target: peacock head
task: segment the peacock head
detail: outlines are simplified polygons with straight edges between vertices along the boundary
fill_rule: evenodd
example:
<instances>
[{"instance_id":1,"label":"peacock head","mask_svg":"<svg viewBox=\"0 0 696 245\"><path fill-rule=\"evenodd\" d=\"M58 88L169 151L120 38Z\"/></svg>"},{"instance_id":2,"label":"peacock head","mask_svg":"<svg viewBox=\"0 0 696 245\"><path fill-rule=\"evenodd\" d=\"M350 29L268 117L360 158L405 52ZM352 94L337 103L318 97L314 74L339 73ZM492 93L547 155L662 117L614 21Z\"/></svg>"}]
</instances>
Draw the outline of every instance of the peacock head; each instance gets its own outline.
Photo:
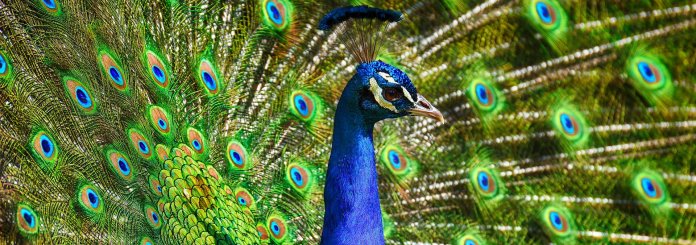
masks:
<instances>
[{"instance_id":1,"label":"peacock head","mask_svg":"<svg viewBox=\"0 0 696 245\"><path fill-rule=\"evenodd\" d=\"M361 83L361 87L360 91L356 91L359 95L359 104L361 112L366 119L375 122L389 118L396 118L409 115L430 117L444 123L444 118L440 111L433 106L427 99L418 93L416 88L406 74L397 68L378 60L376 61L362 63L357 66L357 73L356 75Z\"/></svg>"}]
</instances>

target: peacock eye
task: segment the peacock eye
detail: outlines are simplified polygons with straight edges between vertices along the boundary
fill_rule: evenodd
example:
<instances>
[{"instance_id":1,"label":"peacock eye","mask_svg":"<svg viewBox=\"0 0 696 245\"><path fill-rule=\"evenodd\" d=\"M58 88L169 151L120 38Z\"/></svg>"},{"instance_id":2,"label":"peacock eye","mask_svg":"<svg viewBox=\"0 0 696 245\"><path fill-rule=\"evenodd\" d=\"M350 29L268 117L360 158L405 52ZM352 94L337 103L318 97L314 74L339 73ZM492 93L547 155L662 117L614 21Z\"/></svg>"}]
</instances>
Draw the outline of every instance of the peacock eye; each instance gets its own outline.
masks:
<instances>
[{"instance_id":1,"label":"peacock eye","mask_svg":"<svg viewBox=\"0 0 696 245\"><path fill-rule=\"evenodd\" d=\"M390 88L387 88L383 89L382 95L384 98L385 99L390 102L393 102L402 98L403 96L403 94L401 90L394 88L388 87Z\"/></svg>"}]
</instances>

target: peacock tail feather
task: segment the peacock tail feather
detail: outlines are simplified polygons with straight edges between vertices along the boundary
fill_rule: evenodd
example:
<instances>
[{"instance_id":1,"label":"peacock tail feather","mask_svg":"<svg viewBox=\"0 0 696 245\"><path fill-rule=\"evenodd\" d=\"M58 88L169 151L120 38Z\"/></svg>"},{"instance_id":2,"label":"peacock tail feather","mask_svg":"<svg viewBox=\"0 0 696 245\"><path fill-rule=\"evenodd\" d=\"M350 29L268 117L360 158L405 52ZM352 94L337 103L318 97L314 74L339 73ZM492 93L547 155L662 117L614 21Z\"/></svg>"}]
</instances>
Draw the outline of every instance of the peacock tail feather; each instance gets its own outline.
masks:
<instances>
[{"instance_id":1,"label":"peacock tail feather","mask_svg":"<svg viewBox=\"0 0 696 245\"><path fill-rule=\"evenodd\" d=\"M324 212L323 192L336 104L347 81L354 75L356 63L336 32L317 29L323 15L336 7L361 4L403 11L405 18L378 31L387 40L375 57L407 73L415 85L443 112L446 124L412 117L379 123L375 130L375 157L387 244L507 244L638 243L694 244L696 233L696 53L696 2L684 0L628 1L547 0L400 1L214 0L107 1L55 0L0 0L0 243L239 244L319 244Z\"/></svg>"}]
</instances>

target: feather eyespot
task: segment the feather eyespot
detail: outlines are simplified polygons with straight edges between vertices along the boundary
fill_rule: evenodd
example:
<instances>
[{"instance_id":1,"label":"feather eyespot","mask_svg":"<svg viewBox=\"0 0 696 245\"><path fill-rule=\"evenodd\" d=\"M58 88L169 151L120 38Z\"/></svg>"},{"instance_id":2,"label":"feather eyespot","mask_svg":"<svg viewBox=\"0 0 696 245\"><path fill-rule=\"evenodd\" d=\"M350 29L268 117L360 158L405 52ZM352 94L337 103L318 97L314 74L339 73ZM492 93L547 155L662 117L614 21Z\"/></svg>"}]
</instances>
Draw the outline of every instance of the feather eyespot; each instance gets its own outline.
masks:
<instances>
[{"instance_id":1,"label":"feather eyespot","mask_svg":"<svg viewBox=\"0 0 696 245\"><path fill-rule=\"evenodd\" d=\"M472 103L478 111L484 115L494 114L498 112L503 106L503 102L504 98L500 95L490 81L484 78L475 78L468 86L466 91L467 95L472 102Z\"/></svg>"},{"instance_id":2,"label":"feather eyespot","mask_svg":"<svg viewBox=\"0 0 696 245\"><path fill-rule=\"evenodd\" d=\"M390 163L394 170L398 171L402 171L406 167L407 163L405 159L404 160L404 156L395 150L390 150L388 153Z\"/></svg>"},{"instance_id":3,"label":"feather eyespot","mask_svg":"<svg viewBox=\"0 0 696 245\"><path fill-rule=\"evenodd\" d=\"M493 95L491 90L483 84L479 83L480 84L476 84L475 89L476 96L479 103L483 106L490 106L493 102L495 99Z\"/></svg>"},{"instance_id":4,"label":"feather eyespot","mask_svg":"<svg viewBox=\"0 0 696 245\"><path fill-rule=\"evenodd\" d=\"M306 169L296 164L292 164L289 168L288 173L291 184L296 188L301 190L306 188L309 182L309 174Z\"/></svg>"},{"instance_id":5,"label":"feather eyespot","mask_svg":"<svg viewBox=\"0 0 696 245\"><path fill-rule=\"evenodd\" d=\"M274 23L278 25L282 24L283 20L281 16L280 11L276 5L273 1L269 1L267 4L267 10L270 18L273 22Z\"/></svg>"},{"instance_id":6,"label":"feather eyespot","mask_svg":"<svg viewBox=\"0 0 696 245\"><path fill-rule=\"evenodd\" d=\"M94 186L87 184L79 188L78 196L80 207L85 211L90 214L98 214L103 212L103 206L100 194Z\"/></svg>"},{"instance_id":7,"label":"feather eyespot","mask_svg":"<svg viewBox=\"0 0 696 245\"><path fill-rule=\"evenodd\" d=\"M569 114L565 113L561 113L560 117L559 119L565 133L572 136L578 134L579 128L577 121L571 116Z\"/></svg>"},{"instance_id":8,"label":"feather eyespot","mask_svg":"<svg viewBox=\"0 0 696 245\"><path fill-rule=\"evenodd\" d=\"M46 167L50 169L53 165L52 164L56 162L58 153L58 147L53 138L48 134L44 131L40 131L34 135L33 140L31 144L35 156L44 161L40 161L42 167Z\"/></svg>"},{"instance_id":9,"label":"feather eyespot","mask_svg":"<svg viewBox=\"0 0 696 245\"><path fill-rule=\"evenodd\" d=\"M541 1L540 1L535 4L535 6L537 15L541 21L545 24L550 25L554 24L556 21L556 12L553 7L546 3Z\"/></svg>"},{"instance_id":10,"label":"feather eyespot","mask_svg":"<svg viewBox=\"0 0 696 245\"><path fill-rule=\"evenodd\" d=\"M289 98L289 105L291 114L297 116L301 121L306 122L311 122L314 117L318 114L319 99L315 96L308 92L301 90L297 90L292 92Z\"/></svg>"},{"instance_id":11,"label":"feather eyespot","mask_svg":"<svg viewBox=\"0 0 696 245\"><path fill-rule=\"evenodd\" d=\"M491 178L489 174L483 171L482 171L478 173L478 184L480 188L483 192L490 192L495 189L495 183Z\"/></svg>"},{"instance_id":12,"label":"feather eyespot","mask_svg":"<svg viewBox=\"0 0 696 245\"><path fill-rule=\"evenodd\" d=\"M628 60L626 68L628 74L632 79L636 88L641 92L646 99L653 103L656 103L663 100L668 100L672 97L674 88L672 83L673 83L669 69L659 57L648 53L638 52Z\"/></svg>"},{"instance_id":13,"label":"feather eyespot","mask_svg":"<svg viewBox=\"0 0 696 245\"><path fill-rule=\"evenodd\" d=\"M286 227L285 222L282 218L275 216L273 216L268 219L268 227L270 231L272 238L277 241L281 241L285 238L286 232Z\"/></svg>"},{"instance_id":14,"label":"feather eyespot","mask_svg":"<svg viewBox=\"0 0 696 245\"><path fill-rule=\"evenodd\" d=\"M642 178L641 181L643 191L647 196L651 198L655 198L661 195L661 191L654 182L654 181L648 178Z\"/></svg>"},{"instance_id":15,"label":"feather eyespot","mask_svg":"<svg viewBox=\"0 0 696 245\"><path fill-rule=\"evenodd\" d=\"M653 65L644 61L640 61L642 62L638 62L637 67L643 80L649 84L651 84L660 81L661 79L660 71Z\"/></svg>"},{"instance_id":16,"label":"feather eyespot","mask_svg":"<svg viewBox=\"0 0 696 245\"><path fill-rule=\"evenodd\" d=\"M158 55L151 51L146 51L146 60L150 68L149 71L152 78L156 83L158 85L162 87L167 87L169 84L169 76L164 63Z\"/></svg>"},{"instance_id":17,"label":"feather eyespot","mask_svg":"<svg viewBox=\"0 0 696 245\"><path fill-rule=\"evenodd\" d=\"M121 67L113 55L106 51L100 51L99 59L103 74L110 80L112 84L117 90L121 91L125 91L128 85L125 83L126 79L121 68Z\"/></svg>"},{"instance_id":18,"label":"feather eyespot","mask_svg":"<svg viewBox=\"0 0 696 245\"><path fill-rule=\"evenodd\" d=\"M263 21L266 25L272 28L277 31L283 31L288 27L289 23L289 19L292 8L291 3L285 0L264 0L262 5Z\"/></svg>"},{"instance_id":19,"label":"feather eyespot","mask_svg":"<svg viewBox=\"0 0 696 245\"><path fill-rule=\"evenodd\" d=\"M494 170L485 168L476 168L471 171L470 177L470 181L474 182L475 191L483 197L487 199L492 199L501 196L502 192L499 185L500 185L498 177L495 174Z\"/></svg>"},{"instance_id":20,"label":"feather eyespot","mask_svg":"<svg viewBox=\"0 0 696 245\"><path fill-rule=\"evenodd\" d=\"M140 242L141 245L153 245L153 240L148 237L143 237Z\"/></svg>"},{"instance_id":21,"label":"feather eyespot","mask_svg":"<svg viewBox=\"0 0 696 245\"><path fill-rule=\"evenodd\" d=\"M198 70L199 72L199 78L201 82L204 86L209 95L213 95L217 94L219 90L217 73L213 66L211 62L203 58L200 63Z\"/></svg>"},{"instance_id":22,"label":"feather eyespot","mask_svg":"<svg viewBox=\"0 0 696 245\"><path fill-rule=\"evenodd\" d=\"M247 167L247 153L245 147L244 147L238 142L233 140L228 143L227 150L228 151L227 158L228 162L234 167L238 169L246 169Z\"/></svg>"},{"instance_id":23,"label":"feather eyespot","mask_svg":"<svg viewBox=\"0 0 696 245\"><path fill-rule=\"evenodd\" d=\"M149 115L150 121L153 127L160 133L164 135L168 135L171 131L169 115L162 107L156 106L151 106L149 110Z\"/></svg>"},{"instance_id":24,"label":"feather eyespot","mask_svg":"<svg viewBox=\"0 0 696 245\"><path fill-rule=\"evenodd\" d=\"M148 159L152 156L151 145L150 147L150 142L139 130L135 129L129 129L128 132L129 137L131 141L131 143L133 147L143 158Z\"/></svg>"},{"instance_id":25,"label":"feather eyespot","mask_svg":"<svg viewBox=\"0 0 696 245\"><path fill-rule=\"evenodd\" d=\"M649 170L643 170L633 176L632 185L634 194L648 206L646 207L652 208L663 207L669 209L669 195L667 186L659 173Z\"/></svg>"},{"instance_id":26,"label":"feather eyespot","mask_svg":"<svg viewBox=\"0 0 696 245\"><path fill-rule=\"evenodd\" d=\"M121 153L115 150L108 150L106 154L108 160L110 164L109 165L113 172L117 174L121 179L128 181L132 180L133 178L132 170L129 161L127 157Z\"/></svg>"},{"instance_id":27,"label":"feather eyespot","mask_svg":"<svg viewBox=\"0 0 696 245\"><path fill-rule=\"evenodd\" d=\"M80 82L76 79L69 77L64 78L64 83L66 91L71 99L78 107L80 109L84 112L89 114L89 113L93 112L95 108L95 104L91 96L91 94L86 87Z\"/></svg>"},{"instance_id":28,"label":"feather eyespot","mask_svg":"<svg viewBox=\"0 0 696 245\"><path fill-rule=\"evenodd\" d=\"M539 217L544 230L554 241L561 241L561 239L566 239L573 236L575 227L574 223L572 219L572 214L563 207L561 206L551 205L546 207L539 213Z\"/></svg>"},{"instance_id":29,"label":"feather eyespot","mask_svg":"<svg viewBox=\"0 0 696 245\"><path fill-rule=\"evenodd\" d=\"M551 122L555 130L555 133L563 139L568 141L574 147L582 147L588 139L590 135L587 130L588 125L581 113L578 112L574 107L567 105L556 105L557 108L552 117Z\"/></svg>"},{"instance_id":30,"label":"feather eyespot","mask_svg":"<svg viewBox=\"0 0 696 245\"><path fill-rule=\"evenodd\" d=\"M38 1L43 9L50 14L54 15L58 15L61 13L60 8L61 8L59 2L58 2L55 0L38 0Z\"/></svg>"},{"instance_id":31,"label":"feather eyespot","mask_svg":"<svg viewBox=\"0 0 696 245\"><path fill-rule=\"evenodd\" d=\"M40 221L38 216L30 206L23 204L19 204L17 208L16 219L17 224L22 234L27 235L32 235L37 233L39 227Z\"/></svg>"},{"instance_id":32,"label":"feather eyespot","mask_svg":"<svg viewBox=\"0 0 696 245\"><path fill-rule=\"evenodd\" d=\"M42 1L45 6L46 7L51 9L55 9L57 6L55 1L53 0L42 0Z\"/></svg>"},{"instance_id":33,"label":"feather eyespot","mask_svg":"<svg viewBox=\"0 0 696 245\"><path fill-rule=\"evenodd\" d=\"M55 149L53 142L46 134L39 136L39 141L41 152L46 158L50 158L53 156Z\"/></svg>"},{"instance_id":34,"label":"feather eyespot","mask_svg":"<svg viewBox=\"0 0 696 245\"><path fill-rule=\"evenodd\" d=\"M294 98L295 105L294 105L296 109L301 113L299 114L306 117L307 116L308 116L310 110L309 109L308 103L306 99L302 96L300 95L296 95Z\"/></svg>"},{"instance_id":35,"label":"feather eyespot","mask_svg":"<svg viewBox=\"0 0 696 245\"><path fill-rule=\"evenodd\" d=\"M568 227L567 221L564 216L555 211L551 211L548 218L550 223L551 223L553 228L559 232L563 232L567 231Z\"/></svg>"},{"instance_id":36,"label":"feather eyespot","mask_svg":"<svg viewBox=\"0 0 696 245\"><path fill-rule=\"evenodd\" d=\"M154 176L150 176L149 179L150 188L153 193L158 196L162 196L162 187L158 178Z\"/></svg>"},{"instance_id":37,"label":"feather eyespot","mask_svg":"<svg viewBox=\"0 0 696 245\"><path fill-rule=\"evenodd\" d=\"M246 189L240 188L236 191L235 197L239 205L247 207L252 207L253 205L254 200Z\"/></svg>"},{"instance_id":38,"label":"feather eyespot","mask_svg":"<svg viewBox=\"0 0 696 245\"><path fill-rule=\"evenodd\" d=\"M647 176L642 176L640 179L640 185L642 193L648 200L660 200L664 197L664 193L662 185L662 182L659 182L659 180L654 179L649 176L645 175Z\"/></svg>"},{"instance_id":39,"label":"feather eyespot","mask_svg":"<svg viewBox=\"0 0 696 245\"><path fill-rule=\"evenodd\" d=\"M401 148L401 147L395 144L388 144L381 150L379 154L380 161L387 170L395 177L402 180L406 178L410 178L415 171L417 171L417 162L413 159L409 158Z\"/></svg>"},{"instance_id":40,"label":"feather eyespot","mask_svg":"<svg viewBox=\"0 0 696 245\"><path fill-rule=\"evenodd\" d=\"M196 152L200 154L204 152L206 149L204 143L205 145L201 132L193 128L188 128L187 133L189 144L193 149Z\"/></svg>"},{"instance_id":41,"label":"feather eyespot","mask_svg":"<svg viewBox=\"0 0 696 245\"><path fill-rule=\"evenodd\" d=\"M470 170L469 175L469 180L472 186L477 197L490 203L494 201L500 200L505 194L506 190L504 185L498 174L495 169L491 168L483 167L477 167Z\"/></svg>"},{"instance_id":42,"label":"feather eyespot","mask_svg":"<svg viewBox=\"0 0 696 245\"><path fill-rule=\"evenodd\" d=\"M388 88L384 88L382 92L382 97L386 100L390 102L393 102L403 98L404 94L403 94L402 90L396 88L390 87L386 87Z\"/></svg>"},{"instance_id":43,"label":"feather eyespot","mask_svg":"<svg viewBox=\"0 0 696 245\"><path fill-rule=\"evenodd\" d=\"M267 230L264 226L263 224L259 224L256 226L257 234L261 240L267 240L270 238Z\"/></svg>"},{"instance_id":44,"label":"feather eyespot","mask_svg":"<svg viewBox=\"0 0 696 245\"><path fill-rule=\"evenodd\" d=\"M0 78L2 78L6 76L11 72L11 68L8 60L6 59L4 54L0 52Z\"/></svg>"},{"instance_id":45,"label":"feather eyespot","mask_svg":"<svg viewBox=\"0 0 696 245\"><path fill-rule=\"evenodd\" d=\"M162 222L161 218L157 212L153 207L148 205L145 209L145 214L147 218L148 222L152 228L157 229L161 227Z\"/></svg>"}]
</instances>

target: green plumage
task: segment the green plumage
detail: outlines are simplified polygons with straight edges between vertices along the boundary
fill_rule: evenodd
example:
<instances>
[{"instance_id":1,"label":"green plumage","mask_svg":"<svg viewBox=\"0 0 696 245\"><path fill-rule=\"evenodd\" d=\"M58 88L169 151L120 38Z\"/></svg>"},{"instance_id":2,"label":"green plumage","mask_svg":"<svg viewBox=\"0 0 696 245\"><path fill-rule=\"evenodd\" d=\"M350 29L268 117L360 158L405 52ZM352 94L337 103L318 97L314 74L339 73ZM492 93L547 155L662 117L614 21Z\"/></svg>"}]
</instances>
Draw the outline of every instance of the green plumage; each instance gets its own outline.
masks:
<instances>
[{"instance_id":1,"label":"green plumage","mask_svg":"<svg viewBox=\"0 0 696 245\"><path fill-rule=\"evenodd\" d=\"M334 8L358 3L405 12L405 19L380 31L385 46L375 56L406 72L419 91L444 113L446 124L415 117L379 122L374 137L385 236L389 245L416 242L437 244L640 243L692 243L696 235L696 44L696 5L691 1L672 0L650 1L523 0L517 1L309 1L305 0L165 1L0 0L0 243L237 244L318 244L324 213L323 192L336 104L356 65L334 33L316 30L320 17Z\"/></svg>"}]
</instances>

